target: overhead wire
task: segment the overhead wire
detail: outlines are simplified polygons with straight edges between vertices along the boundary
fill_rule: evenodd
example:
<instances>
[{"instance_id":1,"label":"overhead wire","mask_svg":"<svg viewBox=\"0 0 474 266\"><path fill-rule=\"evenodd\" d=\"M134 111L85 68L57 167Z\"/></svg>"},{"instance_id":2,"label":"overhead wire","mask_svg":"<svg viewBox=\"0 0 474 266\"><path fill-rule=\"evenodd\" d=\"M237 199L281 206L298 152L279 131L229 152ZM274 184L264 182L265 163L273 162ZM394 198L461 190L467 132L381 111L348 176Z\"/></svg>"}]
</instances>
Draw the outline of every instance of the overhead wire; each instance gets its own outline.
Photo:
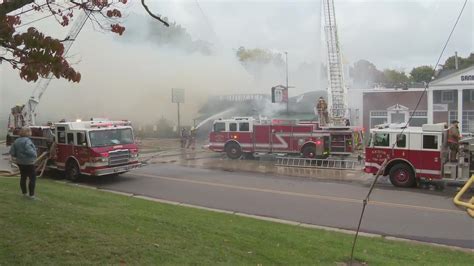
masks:
<instances>
[{"instance_id":1,"label":"overhead wire","mask_svg":"<svg viewBox=\"0 0 474 266\"><path fill-rule=\"evenodd\" d=\"M353 257L355 248L361 225L365 211L367 205L371 194L377 181L379 176L384 170L386 164L388 163L389 157L387 156L378 171L364 200L358 225L354 238L351 252L350 261L350 265L354 264L353 263ZM452 28L448 37L444 45L433 69L430 79L431 80L433 79L436 73L436 70L450 40L456 28L465 8L467 4L468 0L465 0L463 5ZM397 141L399 135L402 135L405 130L408 126L411 121L421 102L428 89L430 83L428 80L425 84L424 89L418 100L416 105L410 116L408 121L402 129L401 133L397 134ZM391 150L393 155L396 142L392 146Z\"/></svg>"}]
</instances>

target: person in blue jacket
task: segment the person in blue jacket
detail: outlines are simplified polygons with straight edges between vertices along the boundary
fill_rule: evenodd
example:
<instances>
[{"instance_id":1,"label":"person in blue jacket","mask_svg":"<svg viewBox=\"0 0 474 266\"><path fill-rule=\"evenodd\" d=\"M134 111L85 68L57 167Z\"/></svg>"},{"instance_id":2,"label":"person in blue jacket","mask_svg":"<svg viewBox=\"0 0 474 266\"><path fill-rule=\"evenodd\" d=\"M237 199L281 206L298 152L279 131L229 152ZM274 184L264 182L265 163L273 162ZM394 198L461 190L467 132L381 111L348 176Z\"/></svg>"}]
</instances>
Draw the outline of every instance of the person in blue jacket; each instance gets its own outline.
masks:
<instances>
[{"instance_id":1,"label":"person in blue jacket","mask_svg":"<svg viewBox=\"0 0 474 266\"><path fill-rule=\"evenodd\" d=\"M29 195L33 200L35 197L35 187L36 181L35 162L37 158L37 152L35 146L29 137L31 136L31 129L26 127L25 127L20 130L20 138L16 139L12 145L10 150L10 154L19 167L21 177L20 184L21 190L24 196L27 196L27 192L26 179L29 178L28 189Z\"/></svg>"}]
</instances>

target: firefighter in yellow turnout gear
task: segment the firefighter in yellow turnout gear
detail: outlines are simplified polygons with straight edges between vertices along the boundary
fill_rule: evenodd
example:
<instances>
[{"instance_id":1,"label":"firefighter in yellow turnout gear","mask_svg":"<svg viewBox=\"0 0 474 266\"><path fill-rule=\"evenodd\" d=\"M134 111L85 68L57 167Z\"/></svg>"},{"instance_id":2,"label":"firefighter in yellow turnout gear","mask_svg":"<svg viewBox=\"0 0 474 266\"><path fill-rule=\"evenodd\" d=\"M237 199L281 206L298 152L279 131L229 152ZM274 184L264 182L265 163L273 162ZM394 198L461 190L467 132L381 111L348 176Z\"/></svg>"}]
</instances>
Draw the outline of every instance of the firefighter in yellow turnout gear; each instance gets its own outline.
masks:
<instances>
[{"instance_id":1,"label":"firefighter in yellow turnout gear","mask_svg":"<svg viewBox=\"0 0 474 266\"><path fill-rule=\"evenodd\" d=\"M328 106L326 102L323 97L320 97L316 106L320 122L320 125L324 125L323 126L329 123L328 110Z\"/></svg>"}]
</instances>

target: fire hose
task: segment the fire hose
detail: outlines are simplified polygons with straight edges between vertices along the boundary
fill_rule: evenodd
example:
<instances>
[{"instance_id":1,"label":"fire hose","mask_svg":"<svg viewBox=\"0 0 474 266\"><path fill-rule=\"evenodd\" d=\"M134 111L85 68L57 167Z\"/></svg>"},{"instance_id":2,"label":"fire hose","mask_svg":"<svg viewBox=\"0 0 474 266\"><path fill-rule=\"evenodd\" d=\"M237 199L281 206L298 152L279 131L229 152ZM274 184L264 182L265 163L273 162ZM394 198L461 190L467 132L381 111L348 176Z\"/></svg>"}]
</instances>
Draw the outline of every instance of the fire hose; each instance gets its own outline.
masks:
<instances>
[{"instance_id":1,"label":"fire hose","mask_svg":"<svg viewBox=\"0 0 474 266\"><path fill-rule=\"evenodd\" d=\"M51 150L43 152L39 157L38 156L34 163L36 172L40 174L36 176L41 178L46 168L48 160L51 159L53 152L56 148L54 144L52 145L51 145L50 149ZM0 177L6 177L17 176L21 173L20 172L17 165L15 163L11 162L11 164L18 170L10 170L0 169Z\"/></svg>"}]
</instances>

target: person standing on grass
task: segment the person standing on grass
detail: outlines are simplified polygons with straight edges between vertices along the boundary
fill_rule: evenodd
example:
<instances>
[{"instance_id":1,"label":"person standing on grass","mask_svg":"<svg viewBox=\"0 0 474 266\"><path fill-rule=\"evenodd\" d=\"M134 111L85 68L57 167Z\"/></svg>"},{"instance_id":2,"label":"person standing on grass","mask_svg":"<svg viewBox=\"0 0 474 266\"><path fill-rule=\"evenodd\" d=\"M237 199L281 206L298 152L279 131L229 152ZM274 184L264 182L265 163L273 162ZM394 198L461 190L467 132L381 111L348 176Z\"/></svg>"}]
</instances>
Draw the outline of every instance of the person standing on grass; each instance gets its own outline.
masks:
<instances>
[{"instance_id":1,"label":"person standing on grass","mask_svg":"<svg viewBox=\"0 0 474 266\"><path fill-rule=\"evenodd\" d=\"M27 196L27 192L26 179L29 178L28 189L29 197L33 199L35 198L35 185L36 181L35 162L37 158L37 154L35 146L29 137L31 136L31 128L25 127L20 130L20 138L16 139L12 145L10 150L10 154L19 167L21 179L20 180L20 184L21 190L24 196Z\"/></svg>"}]
</instances>

